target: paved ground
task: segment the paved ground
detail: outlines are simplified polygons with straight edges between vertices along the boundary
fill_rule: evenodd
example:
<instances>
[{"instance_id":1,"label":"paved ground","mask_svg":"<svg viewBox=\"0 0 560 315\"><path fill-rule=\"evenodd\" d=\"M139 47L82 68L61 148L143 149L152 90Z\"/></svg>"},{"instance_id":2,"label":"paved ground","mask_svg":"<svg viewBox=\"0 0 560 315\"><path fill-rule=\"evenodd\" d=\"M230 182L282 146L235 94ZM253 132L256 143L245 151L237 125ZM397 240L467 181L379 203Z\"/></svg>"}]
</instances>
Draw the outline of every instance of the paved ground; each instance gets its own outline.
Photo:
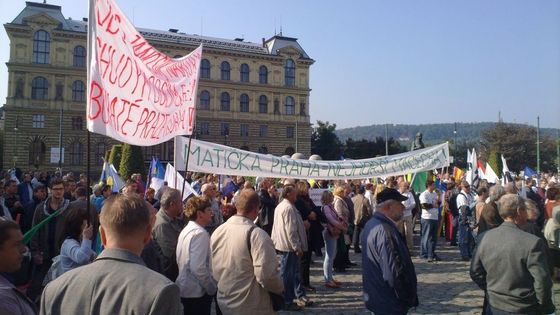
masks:
<instances>
[{"instance_id":1,"label":"paved ground","mask_svg":"<svg viewBox=\"0 0 560 315\"><path fill-rule=\"evenodd\" d=\"M442 261L434 264L420 260L417 256L413 258L418 279L418 291L420 304L416 309L412 309L410 314L481 314L481 309L483 298L482 291L473 283L468 274L469 263L460 261L457 247L442 246L440 241L437 252ZM347 270L345 274L335 275L336 279L343 282L343 287L337 290L329 289L323 286L322 269L322 258L314 257L315 262L312 266L311 271L312 275L311 279L312 285L317 288L317 292L307 296L316 302L313 306L307 308L302 312L293 312L295 314L370 314L365 309L362 299L361 270L360 265ZM555 283L555 297L556 305L560 310L560 283ZM351 252L351 260L361 265L361 256ZM292 312L280 312L283 314L291 314Z\"/></svg>"}]
</instances>

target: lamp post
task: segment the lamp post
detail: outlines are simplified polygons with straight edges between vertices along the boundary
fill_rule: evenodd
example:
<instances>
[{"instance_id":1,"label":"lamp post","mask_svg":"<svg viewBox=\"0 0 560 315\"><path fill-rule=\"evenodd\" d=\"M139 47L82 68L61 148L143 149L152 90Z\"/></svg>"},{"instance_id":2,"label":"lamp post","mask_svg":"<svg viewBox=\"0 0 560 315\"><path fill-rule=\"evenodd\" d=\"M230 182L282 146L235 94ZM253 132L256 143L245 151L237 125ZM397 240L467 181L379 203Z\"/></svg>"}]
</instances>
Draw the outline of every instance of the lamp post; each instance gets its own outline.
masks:
<instances>
[{"instance_id":1,"label":"lamp post","mask_svg":"<svg viewBox=\"0 0 560 315\"><path fill-rule=\"evenodd\" d=\"M457 158L457 124L455 121L454 125L454 129L453 131L454 137L454 160ZM455 162L456 165L456 162L454 161Z\"/></svg>"},{"instance_id":2,"label":"lamp post","mask_svg":"<svg viewBox=\"0 0 560 315\"><path fill-rule=\"evenodd\" d=\"M14 128L13 128L15 135L14 154L13 161L13 165L14 169L16 168L16 164L18 157L17 157L18 139L18 135L19 127L18 129L19 121L19 115L16 115L16 119Z\"/></svg>"},{"instance_id":3,"label":"lamp post","mask_svg":"<svg viewBox=\"0 0 560 315\"><path fill-rule=\"evenodd\" d=\"M537 144L536 142L537 150L537 167L536 165L537 174L540 174L540 118L541 117L537 116Z\"/></svg>"}]
</instances>

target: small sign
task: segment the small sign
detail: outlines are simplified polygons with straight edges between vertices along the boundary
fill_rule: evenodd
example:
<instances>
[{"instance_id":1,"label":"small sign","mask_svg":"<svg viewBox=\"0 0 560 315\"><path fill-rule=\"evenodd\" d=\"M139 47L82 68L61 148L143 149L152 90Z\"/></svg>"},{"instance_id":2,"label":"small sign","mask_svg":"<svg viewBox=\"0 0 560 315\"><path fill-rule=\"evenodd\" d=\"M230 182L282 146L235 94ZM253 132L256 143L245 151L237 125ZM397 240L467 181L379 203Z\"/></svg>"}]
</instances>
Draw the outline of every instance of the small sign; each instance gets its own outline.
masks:
<instances>
[{"instance_id":1,"label":"small sign","mask_svg":"<svg viewBox=\"0 0 560 315\"><path fill-rule=\"evenodd\" d=\"M56 147L52 147L51 150L50 159L50 163L53 164L58 164L60 159L60 152L61 154L60 148ZM62 163L64 163L64 148L62 148Z\"/></svg>"}]
</instances>

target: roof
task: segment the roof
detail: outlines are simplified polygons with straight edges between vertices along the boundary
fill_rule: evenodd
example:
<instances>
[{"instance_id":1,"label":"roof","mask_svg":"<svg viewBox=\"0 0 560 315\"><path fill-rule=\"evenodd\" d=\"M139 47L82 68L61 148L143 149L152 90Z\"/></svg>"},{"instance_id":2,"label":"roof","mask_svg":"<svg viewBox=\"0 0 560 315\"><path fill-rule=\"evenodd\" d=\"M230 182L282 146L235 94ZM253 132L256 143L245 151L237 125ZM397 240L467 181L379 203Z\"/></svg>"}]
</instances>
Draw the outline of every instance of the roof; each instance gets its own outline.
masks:
<instances>
[{"instance_id":1,"label":"roof","mask_svg":"<svg viewBox=\"0 0 560 315\"><path fill-rule=\"evenodd\" d=\"M232 40L191 34L179 33L175 30L171 31L164 31L137 27L137 30L148 40L154 40L172 43L197 45L202 44L207 48L211 48L227 50L266 55L278 55L278 50L287 47L291 47L299 51L303 59L311 59L299 44L296 38L293 38L276 35L267 41L261 44L254 43L241 40ZM26 6L12 22L12 24L26 25L26 18L40 14L45 14L54 19L60 22L59 28L64 30L83 33L87 33L87 21L66 19L62 13L61 6L27 1Z\"/></svg>"}]
</instances>

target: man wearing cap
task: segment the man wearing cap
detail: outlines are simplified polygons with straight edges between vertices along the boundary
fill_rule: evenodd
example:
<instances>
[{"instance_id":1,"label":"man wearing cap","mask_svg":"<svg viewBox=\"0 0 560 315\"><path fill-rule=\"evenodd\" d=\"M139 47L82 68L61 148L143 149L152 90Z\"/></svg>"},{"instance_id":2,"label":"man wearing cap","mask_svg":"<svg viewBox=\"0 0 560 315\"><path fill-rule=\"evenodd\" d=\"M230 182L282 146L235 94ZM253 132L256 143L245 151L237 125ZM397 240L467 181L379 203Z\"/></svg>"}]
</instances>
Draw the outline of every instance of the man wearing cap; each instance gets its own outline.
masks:
<instances>
[{"instance_id":1,"label":"man wearing cap","mask_svg":"<svg viewBox=\"0 0 560 315\"><path fill-rule=\"evenodd\" d=\"M365 307L375 314L406 314L410 308L418 305L416 273L405 241L397 229L396 222L403 217L404 206L401 202L408 199L402 195L396 189L386 188L377 195L377 210L365 226L361 236L362 254L362 270Z\"/></svg>"}]
</instances>

